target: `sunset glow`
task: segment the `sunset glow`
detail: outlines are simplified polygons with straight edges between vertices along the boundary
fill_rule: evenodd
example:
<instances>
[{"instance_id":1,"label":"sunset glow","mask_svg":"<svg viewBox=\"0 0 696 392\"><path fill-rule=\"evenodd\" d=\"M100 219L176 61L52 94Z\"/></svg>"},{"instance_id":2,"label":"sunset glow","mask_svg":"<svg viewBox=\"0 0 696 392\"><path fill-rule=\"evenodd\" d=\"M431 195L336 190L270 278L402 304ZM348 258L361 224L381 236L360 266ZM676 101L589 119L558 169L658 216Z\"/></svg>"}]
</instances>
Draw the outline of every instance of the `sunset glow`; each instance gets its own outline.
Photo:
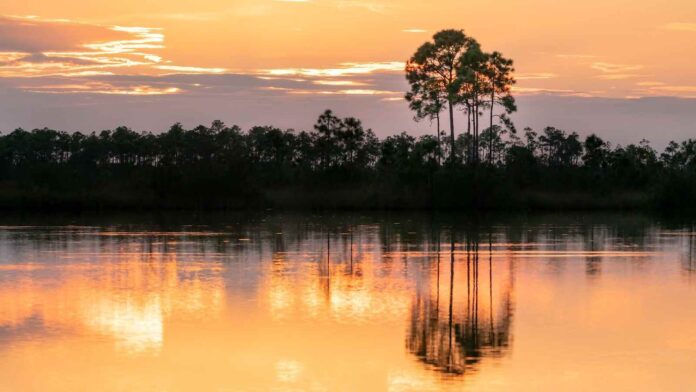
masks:
<instances>
[{"instance_id":1,"label":"sunset glow","mask_svg":"<svg viewBox=\"0 0 696 392\"><path fill-rule=\"evenodd\" d=\"M0 391L486 391L696 391L696 56L696 0L499 0L495 2L464 0L31 0L0 3Z\"/></svg>"},{"instance_id":2,"label":"sunset glow","mask_svg":"<svg viewBox=\"0 0 696 392\"><path fill-rule=\"evenodd\" d=\"M586 99L577 109L579 115L597 100L612 99L627 103L650 98L696 99L693 43L696 32L696 6L691 1L675 0L662 7L647 1L632 2L591 0L582 4L554 3L538 0L522 3L510 0L493 4L444 1L434 11L424 2L412 0L260 0L147 1L96 2L86 5L76 0L8 3L0 8L0 87L9 101L16 96L31 102L42 102L56 92L63 93L61 106L78 115L84 94L124 96L176 95L178 103L199 109L176 120L203 122L225 116L241 125L267 121L275 123L279 118L263 118L257 101L282 101L285 107L302 108L312 114L331 106L344 111L351 105L379 107L384 116L364 113L365 120L381 134L397 132L387 124L424 131L430 125L413 123L402 99L406 86L403 76L404 64L416 47L442 28L461 28L478 39L486 50L498 50L515 61L518 82L514 92L521 97L518 118L526 125L535 125L536 112L550 112L571 99ZM13 109L0 127L45 125L42 112L29 117ZM567 117L562 125L582 131L603 131L591 120L581 122ZM166 125L164 121L155 122L142 111L121 122L137 127L149 124ZM64 123L77 129L84 129L94 122L87 116ZM614 113L608 126L620 133L629 125ZM149 102L163 118L170 106L160 101ZM328 96L351 97L351 101L316 101ZM651 126L660 126L661 112L652 117ZM679 112L683 122L691 121L689 112ZM122 101L120 105L138 105L133 101ZM680 135L686 132L678 127L672 131ZM232 104L243 95L246 102ZM99 111L100 99L92 101Z\"/></svg>"}]
</instances>

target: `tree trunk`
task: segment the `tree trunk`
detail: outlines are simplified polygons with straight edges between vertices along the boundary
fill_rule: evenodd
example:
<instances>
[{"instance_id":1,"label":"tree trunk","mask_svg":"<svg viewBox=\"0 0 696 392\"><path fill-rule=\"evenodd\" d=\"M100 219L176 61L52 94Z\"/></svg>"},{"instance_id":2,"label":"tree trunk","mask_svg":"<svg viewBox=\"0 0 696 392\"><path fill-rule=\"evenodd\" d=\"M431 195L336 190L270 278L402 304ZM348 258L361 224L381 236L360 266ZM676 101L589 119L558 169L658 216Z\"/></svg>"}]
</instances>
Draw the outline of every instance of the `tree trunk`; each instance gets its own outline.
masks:
<instances>
[{"instance_id":1,"label":"tree trunk","mask_svg":"<svg viewBox=\"0 0 696 392\"><path fill-rule=\"evenodd\" d=\"M493 149L492 145L493 141L493 125L495 92L493 90L491 93L490 121L490 126L489 131L490 135L489 144L489 164L493 165L493 159L492 157L493 153Z\"/></svg>"},{"instance_id":2,"label":"tree trunk","mask_svg":"<svg viewBox=\"0 0 696 392\"><path fill-rule=\"evenodd\" d=\"M478 100L476 97L475 104L474 118L475 132L475 149L474 153L475 163L478 164L479 162L479 148L480 150L479 142L480 144L479 137L479 109Z\"/></svg>"},{"instance_id":3,"label":"tree trunk","mask_svg":"<svg viewBox=\"0 0 696 392\"><path fill-rule=\"evenodd\" d=\"M440 114L438 111L436 114L437 132L436 137L437 135L437 152L436 150L437 156L437 160L438 164L441 164L441 151L440 130Z\"/></svg>"},{"instance_id":4,"label":"tree trunk","mask_svg":"<svg viewBox=\"0 0 696 392\"><path fill-rule=\"evenodd\" d=\"M466 107L467 105L467 133L468 137L467 146L467 162L470 163L472 162L473 142L471 134L472 122L471 105L467 102Z\"/></svg>"},{"instance_id":5,"label":"tree trunk","mask_svg":"<svg viewBox=\"0 0 696 392\"><path fill-rule=\"evenodd\" d=\"M451 162L454 162L455 146L454 120L453 105L451 100L448 101L449 111L450 129L451 145L450 158Z\"/></svg>"},{"instance_id":6,"label":"tree trunk","mask_svg":"<svg viewBox=\"0 0 696 392\"><path fill-rule=\"evenodd\" d=\"M475 165L479 162L479 119L478 100L476 96L474 99L474 103L473 107L474 111L473 115L474 135L474 149L473 156Z\"/></svg>"}]
</instances>

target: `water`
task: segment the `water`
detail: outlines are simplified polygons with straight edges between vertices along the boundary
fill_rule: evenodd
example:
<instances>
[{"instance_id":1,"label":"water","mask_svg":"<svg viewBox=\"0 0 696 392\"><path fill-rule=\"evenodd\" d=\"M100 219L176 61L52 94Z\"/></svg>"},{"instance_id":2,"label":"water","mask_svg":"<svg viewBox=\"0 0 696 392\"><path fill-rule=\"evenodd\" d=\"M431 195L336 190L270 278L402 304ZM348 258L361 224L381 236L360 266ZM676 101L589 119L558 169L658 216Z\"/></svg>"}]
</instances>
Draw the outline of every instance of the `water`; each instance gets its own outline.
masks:
<instances>
[{"instance_id":1,"label":"water","mask_svg":"<svg viewBox=\"0 0 696 392\"><path fill-rule=\"evenodd\" d=\"M0 231L0 391L111 391L403 391L472 390L483 391L692 390L696 389L696 236L692 225L625 215L479 219L451 216L435 218L423 215L347 215L334 216L261 214L252 216L5 218Z\"/></svg>"}]
</instances>

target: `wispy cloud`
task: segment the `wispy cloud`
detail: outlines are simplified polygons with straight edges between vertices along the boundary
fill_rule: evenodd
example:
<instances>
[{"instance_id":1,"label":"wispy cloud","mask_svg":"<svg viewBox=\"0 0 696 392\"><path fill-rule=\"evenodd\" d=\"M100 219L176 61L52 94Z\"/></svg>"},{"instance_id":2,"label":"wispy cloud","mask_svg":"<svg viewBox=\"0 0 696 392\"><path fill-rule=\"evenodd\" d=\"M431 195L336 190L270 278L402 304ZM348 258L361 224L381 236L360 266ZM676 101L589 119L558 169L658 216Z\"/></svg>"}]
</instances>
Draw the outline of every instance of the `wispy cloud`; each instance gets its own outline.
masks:
<instances>
[{"instance_id":1,"label":"wispy cloud","mask_svg":"<svg viewBox=\"0 0 696 392\"><path fill-rule=\"evenodd\" d=\"M558 75L557 74L545 72L540 72L536 73L519 73L514 76L518 80L532 80L553 79L558 77Z\"/></svg>"},{"instance_id":2,"label":"wispy cloud","mask_svg":"<svg viewBox=\"0 0 696 392\"><path fill-rule=\"evenodd\" d=\"M313 90L291 89L286 90L289 94L302 95L372 95L401 95L404 93L393 91L378 90L368 89L351 89L329 90Z\"/></svg>"},{"instance_id":3,"label":"wispy cloud","mask_svg":"<svg viewBox=\"0 0 696 392\"><path fill-rule=\"evenodd\" d=\"M361 82L349 80L317 80L312 82L314 84L328 86L364 86L368 84Z\"/></svg>"},{"instance_id":4,"label":"wispy cloud","mask_svg":"<svg viewBox=\"0 0 696 392\"><path fill-rule=\"evenodd\" d=\"M637 78L643 77L646 76L641 74L623 73L610 73L608 74L604 74L597 76L599 79L610 80L621 80Z\"/></svg>"},{"instance_id":5,"label":"wispy cloud","mask_svg":"<svg viewBox=\"0 0 696 392\"><path fill-rule=\"evenodd\" d=\"M178 74L218 74L223 73L227 71L227 69L223 68L192 67L188 66L164 65L158 65L153 67L160 70L172 71Z\"/></svg>"},{"instance_id":6,"label":"wispy cloud","mask_svg":"<svg viewBox=\"0 0 696 392\"><path fill-rule=\"evenodd\" d=\"M117 30L109 27L54 19L41 19L35 16L24 17L20 16L9 17L0 15L0 52L10 52L33 53L48 51L74 51L83 50L85 43L116 41L132 39L133 35L127 32Z\"/></svg>"},{"instance_id":7,"label":"wispy cloud","mask_svg":"<svg viewBox=\"0 0 696 392\"><path fill-rule=\"evenodd\" d=\"M64 84L54 84L34 86L24 86L23 89L32 92L60 94L83 94L87 93L92 94L119 95L133 95L142 96L163 95L176 94L182 91L176 87L167 87L163 88L147 85L140 85L120 86L102 82L88 82L86 83Z\"/></svg>"},{"instance_id":8,"label":"wispy cloud","mask_svg":"<svg viewBox=\"0 0 696 392\"><path fill-rule=\"evenodd\" d=\"M31 84L31 88L26 83L18 84L18 88L33 92L52 93L79 93L141 95L158 95L179 93L183 89L173 86L154 86L146 84L114 85L93 78L122 74L139 74L156 76L174 74L220 74L226 72L226 68L209 68L175 64L161 56L158 52L165 48L163 30L158 28L133 26L106 26L62 20L44 19L33 17L0 17L0 77L26 79L63 78L67 81L43 85Z\"/></svg>"},{"instance_id":9,"label":"wispy cloud","mask_svg":"<svg viewBox=\"0 0 696 392\"><path fill-rule=\"evenodd\" d=\"M677 96L683 98L696 98L696 85L652 85L654 86L649 86L642 92L646 95L667 96Z\"/></svg>"},{"instance_id":10,"label":"wispy cloud","mask_svg":"<svg viewBox=\"0 0 696 392\"><path fill-rule=\"evenodd\" d=\"M34 17L28 18L0 18L0 35L4 35L0 43L0 77L37 77L62 75L69 76L78 73L106 73L118 68L141 68L162 61L161 57L151 52L164 48L164 36L160 29L143 27L103 26L66 21L44 20Z\"/></svg>"},{"instance_id":11,"label":"wispy cloud","mask_svg":"<svg viewBox=\"0 0 696 392\"><path fill-rule=\"evenodd\" d=\"M648 81L642 81L644 82L639 82L635 84L638 86L644 87L647 86L659 86L664 85L666 84L662 82Z\"/></svg>"},{"instance_id":12,"label":"wispy cloud","mask_svg":"<svg viewBox=\"0 0 696 392\"><path fill-rule=\"evenodd\" d=\"M664 85L662 86L653 86L652 88L653 90L666 91L682 92L695 93L696 95L696 85L673 86L668 85Z\"/></svg>"},{"instance_id":13,"label":"wispy cloud","mask_svg":"<svg viewBox=\"0 0 696 392\"><path fill-rule=\"evenodd\" d=\"M241 88L227 89L227 83L245 82L248 89L295 95L334 95L395 96L402 86L390 80L403 72L404 63L400 61L384 62L348 62L325 68L289 68L234 71L221 67L205 67L175 63L160 54L165 47L165 32L159 28L135 26L105 26L66 21L56 22L33 18L0 18L0 31L8 32L12 41L0 39L0 44L4 50L0 50L0 76L10 80L26 80L15 84L15 88L36 93L67 94L160 95L197 92L204 89L220 94L228 94ZM180 80L186 75L200 78L195 82L185 83ZM46 40L41 39L46 31L51 32ZM52 39L62 35L63 39ZM404 80L398 76L399 84Z\"/></svg>"},{"instance_id":14,"label":"wispy cloud","mask_svg":"<svg viewBox=\"0 0 696 392\"><path fill-rule=\"evenodd\" d=\"M662 26L662 28L668 30L679 31L696 32L696 23L675 22L673 23L669 23Z\"/></svg>"},{"instance_id":15,"label":"wispy cloud","mask_svg":"<svg viewBox=\"0 0 696 392\"><path fill-rule=\"evenodd\" d=\"M618 64L603 62L593 62L590 67L593 69L606 73L625 73L638 70L643 69L643 65L632 65Z\"/></svg>"},{"instance_id":16,"label":"wispy cloud","mask_svg":"<svg viewBox=\"0 0 696 392\"><path fill-rule=\"evenodd\" d=\"M110 30L131 34L133 37L129 39L112 41L82 44L85 48L92 49L98 52L102 52L110 54L114 54L131 53L142 50L160 49L164 49L164 35L159 28L139 27L133 27L113 26Z\"/></svg>"},{"instance_id":17,"label":"wispy cloud","mask_svg":"<svg viewBox=\"0 0 696 392\"><path fill-rule=\"evenodd\" d=\"M393 61L391 62L357 63L341 63L338 67L332 68L285 68L260 70L259 73L274 76L293 76L316 77L339 77L353 75L362 75L377 72L401 72L404 68L404 62Z\"/></svg>"},{"instance_id":18,"label":"wispy cloud","mask_svg":"<svg viewBox=\"0 0 696 392\"><path fill-rule=\"evenodd\" d=\"M425 29L411 28L409 29L403 29L402 32L407 33L414 33L418 34L422 33L426 33L429 31Z\"/></svg>"},{"instance_id":19,"label":"wispy cloud","mask_svg":"<svg viewBox=\"0 0 696 392\"><path fill-rule=\"evenodd\" d=\"M556 95L561 96L584 97L592 97L596 96L600 93L596 91L580 91L569 89L542 88L540 87L527 87L513 86L512 91L520 95Z\"/></svg>"}]
</instances>

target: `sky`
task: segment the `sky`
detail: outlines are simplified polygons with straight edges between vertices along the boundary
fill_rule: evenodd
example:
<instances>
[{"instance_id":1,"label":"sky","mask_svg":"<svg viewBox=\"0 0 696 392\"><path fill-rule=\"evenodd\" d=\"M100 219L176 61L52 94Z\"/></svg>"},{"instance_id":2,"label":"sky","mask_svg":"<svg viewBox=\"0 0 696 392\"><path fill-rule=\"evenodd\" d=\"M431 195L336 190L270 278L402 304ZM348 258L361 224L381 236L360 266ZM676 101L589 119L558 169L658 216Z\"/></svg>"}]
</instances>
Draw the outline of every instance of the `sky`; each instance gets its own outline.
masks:
<instances>
[{"instance_id":1,"label":"sky","mask_svg":"<svg viewBox=\"0 0 696 392\"><path fill-rule=\"evenodd\" d=\"M408 87L403 74L404 63L421 43L443 28L457 28L476 38L487 51L497 50L515 60L519 109L514 118L517 128L554 126L585 135L594 132L618 144L648 139L659 147L671 140L696 136L696 1L604 0L575 2L542 0L504 0L492 1L444 0L435 3L416 0L143 0L100 1L66 0L0 1L0 131L47 126L58 130L90 132L125 125L140 131L163 131L176 121L190 127L218 119L247 128L253 125L274 125L284 128L309 129L323 109L333 109L338 115L358 117L380 136L406 131L415 134L433 133L435 127L427 121L415 122L403 96ZM456 125L463 130L465 123L461 114Z\"/></svg>"}]
</instances>

